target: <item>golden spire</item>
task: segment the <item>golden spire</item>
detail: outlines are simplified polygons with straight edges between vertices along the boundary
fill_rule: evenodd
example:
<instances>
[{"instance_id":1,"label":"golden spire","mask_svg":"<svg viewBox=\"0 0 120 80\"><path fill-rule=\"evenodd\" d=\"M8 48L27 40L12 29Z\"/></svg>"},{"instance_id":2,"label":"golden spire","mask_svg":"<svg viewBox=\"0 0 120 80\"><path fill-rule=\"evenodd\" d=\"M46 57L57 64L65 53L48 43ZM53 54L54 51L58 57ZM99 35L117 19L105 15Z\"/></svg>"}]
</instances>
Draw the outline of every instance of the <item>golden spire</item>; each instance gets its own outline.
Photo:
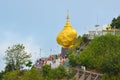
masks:
<instances>
[{"instance_id":1,"label":"golden spire","mask_svg":"<svg viewBox=\"0 0 120 80\"><path fill-rule=\"evenodd\" d=\"M67 10L67 17L66 18L68 22L70 18L69 15L69 10Z\"/></svg>"},{"instance_id":2,"label":"golden spire","mask_svg":"<svg viewBox=\"0 0 120 80\"><path fill-rule=\"evenodd\" d=\"M69 11L68 9L67 11L67 15L66 20L67 18L65 27L67 27L71 26L70 22Z\"/></svg>"}]
</instances>

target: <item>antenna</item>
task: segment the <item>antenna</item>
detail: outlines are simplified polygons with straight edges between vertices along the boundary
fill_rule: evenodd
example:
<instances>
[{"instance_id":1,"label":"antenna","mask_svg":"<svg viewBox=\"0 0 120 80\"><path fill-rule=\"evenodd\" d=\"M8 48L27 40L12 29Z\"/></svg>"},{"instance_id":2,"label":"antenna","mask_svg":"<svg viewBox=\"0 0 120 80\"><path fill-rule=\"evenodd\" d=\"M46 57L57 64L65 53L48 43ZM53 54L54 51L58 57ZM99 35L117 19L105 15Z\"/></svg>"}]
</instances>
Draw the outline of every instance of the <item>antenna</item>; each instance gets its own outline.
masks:
<instances>
[{"instance_id":1,"label":"antenna","mask_svg":"<svg viewBox=\"0 0 120 80\"><path fill-rule=\"evenodd\" d=\"M41 57L41 47L40 49L40 59Z\"/></svg>"},{"instance_id":2,"label":"antenna","mask_svg":"<svg viewBox=\"0 0 120 80\"><path fill-rule=\"evenodd\" d=\"M95 25L96 29L96 35L98 35L98 26L99 28L98 21L98 14L97 16L97 24Z\"/></svg>"},{"instance_id":3,"label":"antenna","mask_svg":"<svg viewBox=\"0 0 120 80\"><path fill-rule=\"evenodd\" d=\"M96 27L100 26L98 24L98 13L97 15L97 24L94 26Z\"/></svg>"}]
</instances>

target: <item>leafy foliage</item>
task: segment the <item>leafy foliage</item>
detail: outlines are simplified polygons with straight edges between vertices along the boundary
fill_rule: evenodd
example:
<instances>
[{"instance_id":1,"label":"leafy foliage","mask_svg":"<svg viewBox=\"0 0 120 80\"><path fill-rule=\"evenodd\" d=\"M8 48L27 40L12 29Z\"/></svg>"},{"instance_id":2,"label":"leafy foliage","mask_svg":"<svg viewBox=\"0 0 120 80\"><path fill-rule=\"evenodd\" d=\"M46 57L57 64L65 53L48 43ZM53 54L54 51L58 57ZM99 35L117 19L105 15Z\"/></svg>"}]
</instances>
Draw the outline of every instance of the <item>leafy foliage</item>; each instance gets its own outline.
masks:
<instances>
[{"instance_id":1,"label":"leafy foliage","mask_svg":"<svg viewBox=\"0 0 120 80\"><path fill-rule=\"evenodd\" d=\"M22 69L22 71L18 70L13 71L9 72L7 72L4 76L2 80L43 80L42 77L42 75L37 71L39 70L37 70L33 68L30 70L23 71Z\"/></svg>"},{"instance_id":2,"label":"leafy foliage","mask_svg":"<svg viewBox=\"0 0 120 80\"><path fill-rule=\"evenodd\" d=\"M67 76L66 74L66 70L64 66L59 66L58 68L52 69L49 67L51 66L45 65L42 67L42 73L45 80L59 80Z\"/></svg>"},{"instance_id":3,"label":"leafy foliage","mask_svg":"<svg viewBox=\"0 0 120 80\"><path fill-rule=\"evenodd\" d=\"M6 72L2 71L0 73L0 80L4 77L3 76L5 73Z\"/></svg>"},{"instance_id":4,"label":"leafy foliage","mask_svg":"<svg viewBox=\"0 0 120 80\"><path fill-rule=\"evenodd\" d=\"M102 77L102 80L120 80L120 74L113 76L109 75L105 73Z\"/></svg>"},{"instance_id":5,"label":"leafy foliage","mask_svg":"<svg viewBox=\"0 0 120 80\"><path fill-rule=\"evenodd\" d=\"M37 69L33 68L31 70L25 71L24 75L22 75L20 80L43 80L42 74L40 74L40 73Z\"/></svg>"},{"instance_id":6,"label":"leafy foliage","mask_svg":"<svg viewBox=\"0 0 120 80\"><path fill-rule=\"evenodd\" d=\"M44 65L42 68L42 72L43 76L49 76L50 72L51 69L49 65Z\"/></svg>"},{"instance_id":7,"label":"leafy foliage","mask_svg":"<svg viewBox=\"0 0 120 80\"><path fill-rule=\"evenodd\" d=\"M75 43L74 44L73 49L72 47L72 52L69 52L68 54L69 62L72 67L76 66L80 63L79 59L80 60L79 56L80 55L76 54L80 52L80 48L84 46L85 44L86 46L86 42L87 44L89 40L86 34L85 34L81 37L82 36L78 36L78 38L77 38Z\"/></svg>"},{"instance_id":8,"label":"leafy foliage","mask_svg":"<svg viewBox=\"0 0 120 80\"><path fill-rule=\"evenodd\" d=\"M26 66L28 67L31 67L32 66L32 62L30 61L29 60L27 64L26 62Z\"/></svg>"},{"instance_id":9,"label":"leafy foliage","mask_svg":"<svg viewBox=\"0 0 120 80\"><path fill-rule=\"evenodd\" d=\"M120 57L119 59L120 53L120 36L116 35L117 36L108 34L106 35L104 35L100 37L98 37L91 41L85 49L78 55L79 57L79 63L77 64L82 65L83 65L89 68L98 70L103 72L106 73L113 75L115 75L119 73L120 71Z\"/></svg>"},{"instance_id":10,"label":"leafy foliage","mask_svg":"<svg viewBox=\"0 0 120 80\"><path fill-rule=\"evenodd\" d=\"M82 42L82 40L81 36L78 36L74 42L71 48L73 52L74 51L77 50L75 49L79 47Z\"/></svg>"},{"instance_id":11,"label":"leafy foliage","mask_svg":"<svg viewBox=\"0 0 120 80\"><path fill-rule=\"evenodd\" d=\"M85 43L88 41L88 37L85 33L82 37L82 41Z\"/></svg>"},{"instance_id":12,"label":"leafy foliage","mask_svg":"<svg viewBox=\"0 0 120 80\"><path fill-rule=\"evenodd\" d=\"M15 71L8 72L4 75L2 80L20 80L20 77L18 76L20 71L17 70Z\"/></svg>"},{"instance_id":13,"label":"leafy foliage","mask_svg":"<svg viewBox=\"0 0 120 80\"><path fill-rule=\"evenodd\" d=\"M32 57L28 54L27 53L26 51L25 53L25 48L22 44L18 44L16 45L11 46L13 47L8 47L7 51L6 49L6 54L5 58L6 62L7 65L5 69L6 69L6 71L18 70L22 69L24 65L26 65L29 61L30 63L30 57Z\"/></svg>"},{"instance_id":14,"label":"leafy foliage","mask_svg":"<svg viewBox=\"0 0 120 80\"><path fill-rule=\"evenodd\" d=\"M69 53L68 56L69 60L69 64L73 67L77 66L78 65L77 62L77 54L73 53Z\"/></svg>"},{"instance_id":15,"label":"leafy foliage","mask_svg":"<svg viewBox=\"0 0 120 80\"><path fill-rule=\"evenodd\" d=\"M120 16L116 17L118 18L113 18L112 22L111 23L112 28L114 28L114 27L118 29L120 29Z\"/></svg>"},{"instance_id":16,"label":"leafy foliage","mask_svg":"<svg viewBox=\"0 0 120 80\"><path fill-rule=\"evenodd\" d=\"M120 77L120 57L119 59L120 53L120 35L115 35L107 34L99 37L97 37L91 41L90 40L89 44L84 48L85 49L78 54L74 53L69 53L68 56L70 64L70 65L74 66L78 65L76 66L82 66L80 65L86 66L87 69L97 71L105 74L103 75L102 80L118 80L120 79L119 75Z\"/></svg>"}]
</instances>

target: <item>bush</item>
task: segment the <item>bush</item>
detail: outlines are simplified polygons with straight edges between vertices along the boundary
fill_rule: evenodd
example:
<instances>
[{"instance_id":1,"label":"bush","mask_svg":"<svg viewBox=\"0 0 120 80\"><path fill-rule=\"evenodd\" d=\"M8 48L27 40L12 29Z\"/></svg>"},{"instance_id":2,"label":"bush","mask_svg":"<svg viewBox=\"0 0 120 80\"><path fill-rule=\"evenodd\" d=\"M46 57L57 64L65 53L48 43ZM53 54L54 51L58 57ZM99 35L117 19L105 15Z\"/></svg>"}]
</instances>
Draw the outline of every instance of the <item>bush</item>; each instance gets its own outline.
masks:
<instances>
[{"instance_id":1,"label":"bush","mask_svg":"<svg viewBox=\"0 0 120 80\"><path fill-rule=\"evenodd\" d=\"M108 35L104 35L96 38L89 43L82 52L78 55L77 56L75 59L73 55L73 61L71 58L72 62L71 60L72 63L77 63L79 65L83 65L91 69L95 69L99 71L102 71L104 73L108 73L110 75L117 75L120 71L120 57L119 59L120 53L120 36L118 35L114 35L106 34Z\"/></svg>"},{"instance_id":2,"label":"bush","mask_svg":"<svg viewBox=\"0 0 120 80\"><path fill-rule=\"evenodd\" d=\"M43 80L42 76L43 75L39 73L39 71L33 68L31 70L21 71L18 70L14 71L8 72L4 75L2 80Z\"/></svg>"},{"instance_id":3,"label":"bush","mask_svg":"<svg viewBox=\"0 0 120 80\"><path fill-rule=\"evenodd\" d=\"M104 73L101 80L120 80L120 74L113 76L110 75L105 73L105 75Z\"/></svg>"},{"instance_id":4,"label":"bush","mask_svg":"<svg viewBox=\"0 0 120 80\"><path fill-rule=\"evenodd\" d=\"M42 74L45 78L47 76L50 77L48 76L52 73L50 73L51 69L49 65L44 65L42 68Z\"/></svg>"},{"instance_id":5,"label":"bush","mask_svg":"<svg viewBox=\"0 0 120 80\"><path fill-rule=\"evenodd\" d=\"M18 76L20 71L17 70L15 71L8 72L4 75L2 80L20 80L20 77Z\"/></svg>"},{"instance_id":6,"label":"bush","mask_svg":"<svg viewBox=\"0 0 120 80\"><path fill-rule=\"evenodd\" d=\"M20 80L43 80L42 75L41 73L40 75L40 73L37 69L33 68L31 70L25 71L24 76L23 74Z\"/></svg>"}]
</instances>

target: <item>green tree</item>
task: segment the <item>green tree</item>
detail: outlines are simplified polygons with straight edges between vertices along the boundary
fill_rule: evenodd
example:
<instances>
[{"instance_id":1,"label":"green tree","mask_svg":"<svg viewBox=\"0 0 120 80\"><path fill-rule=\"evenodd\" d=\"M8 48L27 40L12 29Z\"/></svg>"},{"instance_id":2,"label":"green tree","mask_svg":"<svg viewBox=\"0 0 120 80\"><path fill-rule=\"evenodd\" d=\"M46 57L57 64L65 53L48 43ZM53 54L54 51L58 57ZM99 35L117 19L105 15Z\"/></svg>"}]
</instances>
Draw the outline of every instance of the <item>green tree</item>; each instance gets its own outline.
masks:
<instances>
[{"instance_id":1,"label":"green tree","mask_svg":"<svg viewBox=\"0 0 120 80\"><path fill-rule=\"evenodd\" d=\"M79 54L78 55L79 58L77 58L77 61L79 65L83 65L87 67L87 68L94 69L99 70L97 71L102 71L103 73L107 73L111 75L117 75L120 71L120 57L119 59L120 53L120 36L118 35L114 35L109 34L105 35L102 35L104 36L97 37L88 44L88 46L86 46L84 50Z\"/></svg>"},{"instance_id":2,"label":"green tree","mask_svg":"<svg viewBox=\"0 0 120 80\"><path fill-rule=\"evenodd\" d=\"M37 69L33 68L29 70L20 70L22 71L18 70L15 70L10 72L6 72L2 79L0 80L43 80L42 75L41 73L40 75L40 73Z\"/></svg>"},{"instance_id":3,"label":"green tree","mask_svg":"<svg viewBox=\"0 0 120 80\"><path fill-rule=\"evenodd\" d=\"M81 44L83 42L81 36L78 36L76 40L74 42L72 48L71 46L72 51L75 51L77 48L78 50L78 48Z\"/></svg>"},{"instance_id":4,"label":"green tree","mask_svg":"<svg viewBox=\"0 0 120 80\"><path fill-rule=\"evenodd\" d=\"M4 75L2 80L20 80L20 76L18 76L20 72L21 71L16 70L14 71L4 73L6 74Z\"/></svg>"},{"instance_id":5,"label":"green tree","mask_svg":"<svg viewBox=\"0 0 120 80\"><path fill-rule=\"evenodd\" d=\"M6 72L2 71L0 73L0 80L2 80L3 77L5 73Z\"/></svg>"},{"instance_id":6,"label":"green tree","mask_svg":"<svg viewBox=\"0 0 120 80\"><path fill-rule=\"evenodd\" d=\"M85 33L82 37L82 41L85 43L88 41L88 37Z\"/></svg>"},{"instance_id":7,"label":"green tree","mask_svg":"<svg viewBox=\"0 0 120 80\"><path fill-rule=\"evenodd\" d=\"M68 56L69 60L69 64L73 67L77 66L78 65L77 62L77 56L78 54L73 53L69 53Z\"/></svg>"},{"instance_id":8,"label":"green tree","mask_svg":"<svg viewBox=\"0 0 120 80\"><path fill-rule=\"evenodd\" d=\"M18 45L14 45L10 47L8 47L8 50L7 48L5 58L6 62L7 66L6 65L6 70L9 71L15 70L19 70L23 68L23 66L27 65L30 61L30 59L31 55L29 53L28 55L26 51L25 50L25 46L24 48L23 44L16 44Z\"/></svg>"},{"instance_id":9,"label":"green tree","mask_svg":"<svg viewBox=\"0 0 120 80\"><path fill-rule=\"evenodd\" d=\"M44 79L47 80L60 80L66 77L67 77L67 75L66 68L63 66L59 66L58 68L52 69L51 69L49 65L44 65L42 68L42 74Z\"/></svg>"},{"instance_id":10,"label":"green tree","mask_svg":"<svg viewBox=\"0 0 120 80\"><path fill-rule=\"evenodd\" d=\"M15 65L8 63L5 68L5 72L9 72L13 70L15 70L15 68L13 66Z\"/></svg>"},{"instance_id":11,"label":"green tree","mask_svg":"<svg viewBox=\"0 0 120 80\"><path fill-rule=\"evenodd\" d=\"M32 62L31 61L27 61L29 62L25 65L28 67L31 67L32 66Z\"/></svg>"},{"instance_id":12,"label":"green tree","mask_svg":"<svg viewBox=\"0 0 120 80\"><path fill-rule=\"evenodd\" d=\"M41 70L39 70L35 68L33 68L29 70L15 70L10 72L6 72L2 79L3 80L58 80L65 79L66 80L67 79L68 80L69 77L69 79L73 77L71 76L72 74L67 72L65 67L63 66L59 66L58 68L52 69L51 69L49 65L44 65Z\"/></svg>"},{"instance_id":13,"label":"green tree","mask_svg":"<svg viewBox=\"0 0 120 80\"><path fill-rule=\"evenodd\" d=\"M120 16L116 17L118 18L113 18L112 22L111 23L112 28L114 28L114 27L118 29L120 29Z\"/></svg>"},{"instance_id":14,"label":"green tree","mask_svg":"<svg viewBox=\"0 0 120 80\"><path fill-rule=\"evenodd\" d=\"M37 69L33 68L30 70L25 71L23 75L22 75L20 80L43 80L42 74L37 70Z\"/></svg>"},{"instance_id":15,"label":"green tree","mask_svg":"<svg viewBox=\"0 0 120 80\"><path fill-rule=\"evenodd\" d=\"M51 70L51 74L52 72L51 77L52 78L56 80L60 80L65 77L66 77L66 70L64 66L59 66L59 67Z\"/></svg>"},{"instance_id":16,"label":"green tree","mask_svg":"<svg viewBox=\"0 0 120 80\"><path fill-rule=\"evenodd\" d=\"M42 72L43 76L46 76L44 77L48 76L48 78L51 70L51 69L49 65L44 65L42 68Z\"/></svg>"}]
</instances>

